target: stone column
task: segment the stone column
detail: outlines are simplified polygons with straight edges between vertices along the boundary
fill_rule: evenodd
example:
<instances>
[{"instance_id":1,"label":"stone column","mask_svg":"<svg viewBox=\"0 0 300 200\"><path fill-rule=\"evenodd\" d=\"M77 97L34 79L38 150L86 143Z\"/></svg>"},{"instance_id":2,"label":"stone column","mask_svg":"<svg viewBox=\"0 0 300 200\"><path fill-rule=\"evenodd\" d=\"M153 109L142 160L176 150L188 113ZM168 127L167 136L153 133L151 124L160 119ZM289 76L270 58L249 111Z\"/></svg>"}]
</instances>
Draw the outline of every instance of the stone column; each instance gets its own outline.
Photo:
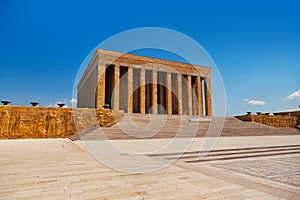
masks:
<instances>
[{"instance_id":1,"label":"stone column","mask_svg":"<svg viewBox=\"0 0 300 200\"><path fill-rule=\"evenodd\" d=\"M145 114L145 96L146 98L145 91L145 68L141 68L140 79L140 112L141 114Z\"/></svg>"},{"instance_id":2,"label":"stone column","mask_svg":"<svg viewBox=\"0 0 300 200\"><path fill-rule=\"evenodd\" d=\"M86 88L86 94L85 99L86 103L86 107L89 108L89 96L88 98L89 94L89 78L87 74L86 78L87 77L85 82Z\"/></svg>"},{"instance_id":3,"label":"stone column","mask_svg":"<svg viewBox=\"0 0 300 200\"><path fill-rule=\"evenodd\" d=\"M90 98L90 102L91 104L90 103L91 108L94 108L94 100L93 96L94 92L93 81L93 73L91 73L91 86L90 84L91 89Z\"/></svg>"},{"instance_id":4,"label":"stone column","mask_svg":"<svg viewBox=\"0 0 300 200\"><path fill-rule=\"evenodd\" d=\"M181 74L177 74L177 81L178 79L177 83L178 81L177 87L178 85L178 92L177 96L178 100L178 114L181 115L182 115L182 76Z\"/></svg>"},{"instance_id":5,"label":"stone column","mask_svg":"<svg viewBox=\"0 0 300 200\"><path fill-rule=\"evenodd\" d=\"M102 109L103 109L103 105L105 104L105 78L106 64L102 63L99 62L97 68L98 68L97 81L98 79L97 88L97 108Z\"/></svg>"},{"instance_id":6,"label":"stone column","mask_svg":"<svg viewBox=\"0 0 300 200\"><path fill-rule=\"evenodd\" d=\"M154 71L153 69L152 74L152 85L151 83L152 91L152 104L151 102L152 108L152 114L157 114L157 71Z\"/></svg>"},{"instance_id":7,"label":"stone column","mask_svg":"<svg viewBox=\"0 0 300 200\"><path fill-rule=\"evenodd\" d=\"M197 95L198 109L198 114L199 116L203 116L203 104L202 89L201 77L199 76L197 76L196 79L196 87L197 85L196 89L197 87L196 91Z\"/></svg>"},{"instance_id":8,"label":"stone column","mask_svg":"<svg viewBox=\"0 0 300 200\"><path fill-rule=\"evenodd\" d=\"M189 115L193 115L193 111L192 96L192 91L191 80L191 76L189 75L187 75L187 80L188 96L188 113Z\"/></svg>"},{"instance_id":9,"label":"stone column","mask_svg":"<svg viewBox=\"0 0 300 200\"><path fill-rule=\"evenodd\" d=\"M171 72L167 72L167 81L166 79L167 87L167 99L166 103L167 105L166 104L167 110L167 114L172 114L172 92L171 77Z\"/></svg>"},{"instance_id":10,"label":"stone column","mask_svg":"<svg viewBox=\"0 0 300 200\"><path fill-rule=\"evenodd\" d=\"M205 92L206 108L206 115L211 116L212 116L212 101L211 90L211 86L210 77L206 77L204 81L205 83Z\"/></svg>"},{"instance_id":11,"label":"stone column","mask_svg":"<svg viewBox=\"0 0 300 200\"><path fill-rule=\"evenodd\" d=\"M119 65L115 65L114 70L114 82L113 99L113 109L115 110L119 110L119 91L120 85L119 87L120 71L120 67Z\"/></svg>"},{"instance_id":12,"label":"stone column","mask_svg":"<svg viewBox=\"0 0 300 200\"><path fill-rule=\"evenodd\" d=\"M92 93L91 86L91 75L90 73L88 80L88 108L91 108L91 91Z\"/></svg>"},{"instance_id":13,"label":"stone column","mask_svg":"<svg viewBox=\"0 0 300 200\"><path fill-rule=\"evenodd\" d=\"M132 113L133 111L133 69L132 67L128 67L128 73L127 71L128 75L128 113Z\"/></svg>"},{"instance_id":14,"label":"stone column","mask_svg":"<svg viewBox=\"0 0 300 200\"><path fill-rule=\"evenodd\" d=\"M163 85L163 79L162 75L160 76L158 76L158 98L159 96L158 101L159 108L158 109L158 113L161 114L167 111L164 109L166 108L165 101L164 102L165 98L167 101L166 96L166 95Z\"/></svg>"}]
</instances>

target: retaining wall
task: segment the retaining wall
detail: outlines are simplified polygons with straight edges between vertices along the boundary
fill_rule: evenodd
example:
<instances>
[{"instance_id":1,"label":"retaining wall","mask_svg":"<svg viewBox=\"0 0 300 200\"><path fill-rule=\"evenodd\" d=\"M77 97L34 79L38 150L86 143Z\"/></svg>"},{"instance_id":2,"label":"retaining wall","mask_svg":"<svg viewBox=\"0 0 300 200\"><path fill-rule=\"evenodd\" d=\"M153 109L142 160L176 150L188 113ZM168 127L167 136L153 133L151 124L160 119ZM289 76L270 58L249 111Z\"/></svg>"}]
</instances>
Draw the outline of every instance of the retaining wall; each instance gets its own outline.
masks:
<instances>
[{"instance_id":1,"label":"retaining wall","mask_svg":"<svg viewBox=\"0 0 300 200\"><path fill-rule=\"evenodd\" d=\"M98 109L76 108L55 108L31 106L6 106L0 105L0 139L14 139L37 138L66 138L86 130L99 126L103 127L111 125L123 119L124 111L115 111L107 109Z\"/></svg>"},{"instance_id":2,"label":"retaining wall","mask_svg":"<svg viewBox=\"0 0 300 200\"><path fill-rule=\"evenodd\" d=\"M237 116L235 117L243 121L255 122L271 126L278 127L286 127L297 128L298 121L297 116L279 115L263 115L265 114L257 115L250 115L252 114L248 115Z\"/></svg>"}]
</instances>

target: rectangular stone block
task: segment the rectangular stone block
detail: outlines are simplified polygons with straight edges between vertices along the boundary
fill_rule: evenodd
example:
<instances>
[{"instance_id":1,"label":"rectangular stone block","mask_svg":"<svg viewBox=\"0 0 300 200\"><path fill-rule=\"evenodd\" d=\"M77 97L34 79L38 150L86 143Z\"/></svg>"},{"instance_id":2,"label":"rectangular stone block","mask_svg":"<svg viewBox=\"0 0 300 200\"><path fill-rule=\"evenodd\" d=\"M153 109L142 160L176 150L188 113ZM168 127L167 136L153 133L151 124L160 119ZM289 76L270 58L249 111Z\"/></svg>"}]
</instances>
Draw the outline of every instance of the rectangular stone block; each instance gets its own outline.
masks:
<instances>
[{"instance_id":1,"label":"rectangular stone block","mask_svg":"<svg viewBox=\"0 0 300 200\"><path fill-rule=\"evenodd\" d=\"M191 80L191 76L189 75L188 74L187 78L188 98L188 113L189 115L193 115L193 111L192 96L192 91Z\"/></svg>"},{"instance_id":2,"label":"rectangular stone block","mask_svg":"<svg viewBox=\"0 0 300 200\"><path fill-rule=\"evenodd\" d=\"M145 92L145 68L141 68L141 72L140 75L141 73L140 82L141 80L140 85L140 112L141 114L145 114L145 107L146 109L145 102L146 102L145 95L146 97Z\"/></svg>"},{"instance_id":3,"label":"rectangular stone block","mask_svg":"<svg viewBox=\"0 0 300 200\"><path fill-rule=\"evenodd\" d=\"M132 67L128 67L128 113L132 113L133 111L133 69Z\"/></svg>"},{"instance_id":4,"label":"rectangular stone block","mask_svg":"<svg viewBox=\"0 0 300 200\"><path fill-rule=\"evenodd\" d=\"M182 115L182 75L180 74L177 75L178 81L177 79L178 87L178 111L179 115Z\"/></svg>"},{"instance_id":5,"label":"rectangular stone block","mask_svg":"<svg viewBox=\"0 0 300 200\"><path fill-rule=\"evenodd\" d=\"M99 63L98 68L98 75L99 79L98 81L96 94L97 98L97 108L103 108L103 107L105 103L105 75L106 65L101 63Z\"/></svg>"},{"instance_id":6,"label":"rectangular stone block","mask_svg":"<svg viewBox=\"0 0 300 200\"><path fill-rule=\"evenodd\" d=\"M196 91L197 95L198 109L198 114L199 116L203 116L203 104L202 89L201 77L199 76L197 76L196 79Z\"/></svg>"},{"instance_id":7,"label":"rectangular stone block","mask_svg":"<svg viewBox=\"0 0 300 200\"><path fill-rule=\"evenodd\" d=\"M114 72L114 87L113 94L114 92L113 97L113 105L114 103L113 108L115 110L119 110L119 91L120 93L119 88L120 88L119 84L120 72L120 67L119 65L115 65Z\"/></svg>"},{"instance_id":8,"label":"rectangular stone block","mask_svg":"<svg viewBox=\"0 0 300 200\"><path fill-rule=\"evenodd\" d=\"M154 71L153 69L152 78L152 114L157 114L157 71Z\"/></svg>"},{"instance_id":9,"label":"rectangular stone block","mask_svg":"<svg viewBox=\"0 0 300 200\"><path fill-rule=\"evenodd\" d=\"M212 103L211 90L211 86L210 79L211 78L207 77L205 79L205 91L206 107L206 115L211 116L212 116Z\"/></svg>"},{"instance_id":10,"label":"rectangular stone block","mask_svg":"<svg viewBox=\"0 0 300 200\"><path fill-rule=\"evenodd\" d=\"M172 85L171 80L171 72L168 72L167 75L167 114L172 114L172 87L171 83Z\"/></svg>"}]
</instances>

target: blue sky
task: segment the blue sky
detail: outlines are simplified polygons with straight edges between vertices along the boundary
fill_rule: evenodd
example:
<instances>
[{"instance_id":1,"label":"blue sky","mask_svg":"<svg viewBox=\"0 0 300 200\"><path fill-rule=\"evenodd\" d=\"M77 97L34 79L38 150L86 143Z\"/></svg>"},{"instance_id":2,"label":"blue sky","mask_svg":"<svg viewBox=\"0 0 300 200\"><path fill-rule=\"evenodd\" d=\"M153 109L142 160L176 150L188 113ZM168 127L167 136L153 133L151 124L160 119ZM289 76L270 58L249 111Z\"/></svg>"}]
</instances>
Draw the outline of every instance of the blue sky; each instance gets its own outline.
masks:
<instances>
[{"instance_id":1,"label":"blue sky","mask_svg":"<svg viewBox=\"0 0 300 200\"><path fill-rule=\"evenodd\" d=\"M296 93L300 88L299 74L300 64L300 4L296 1L212 1L127 1L85 1L81 3L73 1L26 1L0 0L0 100L6 99L11 101L13 105L28 105L31 100L39 101L41 106L46 106L61 101L68 103L71 98L74 80L81 63L89 52L98 44L109 37L125 30L142 27L162 27L176 30L193 38L205 48L217 65L221 73L226 91L227 99L227 115L231 116L249 111L257 111L270 112L298 107L300 103L300 94ZM170 59L167 54L157 55L163 58Z\"/></svg>"}]
</instances>

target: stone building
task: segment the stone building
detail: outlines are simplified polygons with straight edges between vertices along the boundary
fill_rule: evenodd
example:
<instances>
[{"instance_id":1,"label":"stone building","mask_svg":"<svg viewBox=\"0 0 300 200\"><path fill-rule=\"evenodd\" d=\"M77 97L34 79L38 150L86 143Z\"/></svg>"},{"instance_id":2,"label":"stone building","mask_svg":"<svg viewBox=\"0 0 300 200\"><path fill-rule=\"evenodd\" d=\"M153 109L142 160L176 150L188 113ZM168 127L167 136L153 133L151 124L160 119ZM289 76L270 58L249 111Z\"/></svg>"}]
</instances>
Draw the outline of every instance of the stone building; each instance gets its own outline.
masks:
<instances>
[{"instance_id":1,"label":"stone building","mask_svg":"<svg viewBox=\"0 0 300 200\"><path fill-rule=\"evenodd\" d=\"M274 115L284 115L295 116L300 117L300 106L299 104L298 108L291 109L289 110L274 112Z\"/></svg>"},{"instance_id":2,"label":"stone building","mask_svg":"<svg viewBox=\"0 0 300 200\"><path fill-rule=\"evenodd\" d=\"M128 113L138 113L190 115L197 115L201 116L205 115L212 116L212 104L210 74L211 68L207 67L178 62L122 53L100 49L97 49L81 79L77 87L78 102L77 107L96 108L103 108L104 105L114 110L123 110Z\"/></svg>"},{"instance_id":3,"label":"stone building","mask_svg":"<svg viewBox=\"0 0 300 200\"><path fill-rule=\"evenodd\" d=\"M298 108L282 111L272 113L275 115L269 115L269 113L257 113L257 115L254 115L250 112L245 115L236 116L236 118L237 118L243 121L255 122L271 126L278 127L284 127L299 128L300 130L300 104Z\"/></svg>"},{"instance_id":4,"label":"stone building","mask_svg":"<svg viewBox=\"0 0 300 200\"><path fill-rule=\"evenodd\" d=\"M276 112L274 112L274 115L278 115L277 116L279 115L288 116L296 116L297 118L297 126L300 130L300 106L299 104L298 108L296 108L288 110Z\"/></svg>"}]
</instances>

